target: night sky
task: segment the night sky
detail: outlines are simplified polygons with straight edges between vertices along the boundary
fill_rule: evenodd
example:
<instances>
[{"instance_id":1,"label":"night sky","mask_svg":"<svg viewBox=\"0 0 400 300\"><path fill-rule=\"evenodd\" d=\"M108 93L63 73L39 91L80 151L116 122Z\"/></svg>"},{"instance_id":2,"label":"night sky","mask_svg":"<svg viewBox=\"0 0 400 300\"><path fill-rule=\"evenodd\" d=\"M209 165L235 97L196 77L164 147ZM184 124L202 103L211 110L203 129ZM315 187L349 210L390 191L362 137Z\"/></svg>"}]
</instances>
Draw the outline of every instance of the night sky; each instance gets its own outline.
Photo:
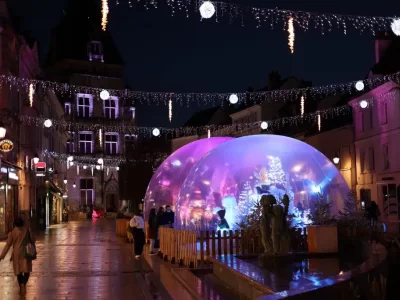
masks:
<instances>
[{"instance_id":1,"label":"night sky","mask_svg":"<svg viewBox=\"0 0 400 300\"><path fill-rule=\"evenodd\" d=\"M349 31L346 37L341 31L337 31L321 35L318 29L305 33L296 27L295 55L291 55L287 45L287 33L282 30L283 26L270 31L267 26L257 30L252 24L242 27L239 22L230 25L228 20L222 20L216 24L215 19L200 21L200 16L192 11L189 19L182 13L172 18L167 5L159 5L158 9L144 10L143 1L132 0L133 8L129 8L127 0L119 0L120 4L116 6L116 0L109 0L110 12L108 29L111 33L126 63L126 81L134 90L172 92L243 92L249 86L260 88L266 85L269 72L274 69L278 70L282 76L293 76L312 81L314 86L345 82L364 78L374 63L374 37L370 34L361 35L356 31ZM400 2L391 0L369 1L338 0L332 1L302 1L298 0L286 1L250 1L224 0L230 2L258 5L263 7L335 13L365 15L392 16L400 13ZM52 29L60 20L65 1L61 0L12 0L16 13L23 18L23 26L39 41L41 58L45 57ZM138 108L138 126L180 126L193 112L205 107L201 105L174 110L174 119L171 125L168 120L168 108L164 106L156 107L142 106ZM158 0L161 4L167 0Z\"/></svg>"}]
</instances>

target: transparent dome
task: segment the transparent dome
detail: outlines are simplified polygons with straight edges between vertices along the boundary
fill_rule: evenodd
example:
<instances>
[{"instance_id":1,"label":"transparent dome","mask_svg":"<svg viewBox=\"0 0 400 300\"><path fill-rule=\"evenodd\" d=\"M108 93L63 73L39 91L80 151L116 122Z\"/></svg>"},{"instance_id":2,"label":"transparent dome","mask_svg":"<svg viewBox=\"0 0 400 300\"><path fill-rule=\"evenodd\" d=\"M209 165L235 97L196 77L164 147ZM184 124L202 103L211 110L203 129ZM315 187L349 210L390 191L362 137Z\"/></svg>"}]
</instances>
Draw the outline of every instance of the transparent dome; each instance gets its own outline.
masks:
<instances>
[{"instance_id":1,"label":"transparent dome","mask_svg":"<svg viewBox=\"0 0 400 300\"><path fill-rule=\"evenodd\" d=\"M175 214L176 220L174 224L182 228L191 228L216 230L226 228L237 229L239 224L253 211L255 205L264 194L273 194L278 201L286 194L290 197L289 213L297 213L299 217L308 214L308 210L313 208L313 202L321 196L331 204L331 213L334 214L343 209L344 200L348 195L349 189L344 179L333 163L321 153L311 146L298 140L278 135L253 135L235 139L220 145L205 156L192 168L181 189L178 198Z\"/></svg>"},{"instance_id":2,"label":"transparent dome","mask_svg":"<svg viewBox=\"0 0 400 300\"><path fill-rule=\"evenodd\" d=\"M192 142L180 148L173 153L161 164L153 175L149 183L144 200L144 215L147 220L151 208L156 207L157 211L160 206L170 205L174 211L177 198L180 188L190 171L197 161L210 151L219 145L232 139L228 137L213 137Z\"/></svg>"}]
</instances>

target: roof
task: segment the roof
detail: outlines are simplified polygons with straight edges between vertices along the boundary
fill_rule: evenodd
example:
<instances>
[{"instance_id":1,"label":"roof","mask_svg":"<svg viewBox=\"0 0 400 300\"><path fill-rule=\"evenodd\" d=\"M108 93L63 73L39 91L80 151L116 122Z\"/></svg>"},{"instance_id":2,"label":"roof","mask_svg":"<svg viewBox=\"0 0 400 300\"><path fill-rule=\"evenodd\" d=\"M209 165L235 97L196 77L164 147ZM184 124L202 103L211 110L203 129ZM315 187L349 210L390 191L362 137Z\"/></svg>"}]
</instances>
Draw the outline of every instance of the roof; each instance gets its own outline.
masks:
<instances>
[{"instance_id":1,"label":"roof","mask_svg":"<svg viewBox=\"0 0 400 300\"><path fill-rule=\"evenodd\" d=\"M58 26L53 30L49 53L46 64L51 65L58 61L66 59L81 60L88 60L87 49L88 42L92 40L97 41L101 41L103 45L104 61L109 64L123 65L123 60L109 32L107 31L102 31L101 24L101 11L97 1L93 0L68 0L64 16Z\"/></svg>"}]
</instances>

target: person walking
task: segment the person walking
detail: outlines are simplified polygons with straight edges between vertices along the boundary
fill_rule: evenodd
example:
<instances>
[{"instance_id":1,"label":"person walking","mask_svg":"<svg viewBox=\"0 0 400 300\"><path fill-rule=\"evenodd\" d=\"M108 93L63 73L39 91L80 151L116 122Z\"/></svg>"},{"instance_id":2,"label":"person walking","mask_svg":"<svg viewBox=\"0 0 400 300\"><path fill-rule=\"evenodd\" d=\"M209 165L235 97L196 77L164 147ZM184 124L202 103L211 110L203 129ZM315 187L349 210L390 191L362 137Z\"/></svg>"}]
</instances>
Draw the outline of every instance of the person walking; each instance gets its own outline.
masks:
<instances>
[{"instance_id":1,"label":"person walking","mask_svg":"<svg viewBox=\"0 0 400 300\"><path fill-rule=\"evenodd\" d=\"M28 282L30 275L32 271L32 259L27 258L25 254L25 249L27 240L30 240L33 244L34 239L29 228L24 226L24 221L19 216L14 223L15 227L8 235L8 239L5 247L2 252L0 256L0 260L4 259L12 245L13 249L10 261L14 262L13 263L13 267L14 273L17 278L20 289L20 295L26 295L26 286Z\"/></svg>"},{"instance_id":2,"label":"person walking","mask_svg":"<svg viewBox=\"0 0 400 300\"><path fill-rule=\"evenodd\" d=\"M375 201L371 201L370 208L369 206L368 212L368 216L370 223L371 226L374 227L376 226L378 219L380 215L380 211L378 206Z\"/></svg>"},{"instance_id":3,"label":"person walking","mask_svg":"<svg viewBox=\"0 0 400 300\"><path fill-rule=\"evenodd\" d=\"M150 242L150 255L152 255L156 254L155 251L155 244L158 237L158 226L157 222L156 209L154 208L153 207L150 211L148 220L149 232L148 230Z\"/></svg>"},{"instance_id":4,"label":"person walking","mask_svg":"<svg viewBox=\"0 0 400 300\"><path fill-rule=\"evenodd\" d=\"M141 211L139 210L135 210L134 215L130 221L130 224L129 224L132 229L132 231L134 239L134 250L135 258L138 259L142 255L145 242L144 227L144 221L141 215Z\"/></svg>"}]
</instances>

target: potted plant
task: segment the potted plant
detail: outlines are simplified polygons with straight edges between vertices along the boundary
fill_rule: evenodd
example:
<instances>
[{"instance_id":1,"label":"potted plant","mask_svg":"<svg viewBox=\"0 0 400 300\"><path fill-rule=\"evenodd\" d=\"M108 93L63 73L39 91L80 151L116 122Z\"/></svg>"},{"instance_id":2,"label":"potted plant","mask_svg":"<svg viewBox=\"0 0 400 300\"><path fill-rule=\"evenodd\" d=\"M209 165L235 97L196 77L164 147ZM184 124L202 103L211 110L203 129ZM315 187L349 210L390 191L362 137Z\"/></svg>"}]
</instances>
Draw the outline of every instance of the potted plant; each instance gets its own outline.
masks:
<instances>
[{"instance_id":1,"label":"potted plant","mask_svg":"<svg viewBox=\"0 0 400 300\"><path fill-rule=\"evenodd\" d=\"M312 225L307 225L307 230L308 252L313 253L338 253L338 233L337 229L336 220L330 213L331 209L331 204L324 199L322 195L318 195L318 200L314 202L314 210L313 208L308 216L310 220Z\"/></svg>"}]
</instances>

